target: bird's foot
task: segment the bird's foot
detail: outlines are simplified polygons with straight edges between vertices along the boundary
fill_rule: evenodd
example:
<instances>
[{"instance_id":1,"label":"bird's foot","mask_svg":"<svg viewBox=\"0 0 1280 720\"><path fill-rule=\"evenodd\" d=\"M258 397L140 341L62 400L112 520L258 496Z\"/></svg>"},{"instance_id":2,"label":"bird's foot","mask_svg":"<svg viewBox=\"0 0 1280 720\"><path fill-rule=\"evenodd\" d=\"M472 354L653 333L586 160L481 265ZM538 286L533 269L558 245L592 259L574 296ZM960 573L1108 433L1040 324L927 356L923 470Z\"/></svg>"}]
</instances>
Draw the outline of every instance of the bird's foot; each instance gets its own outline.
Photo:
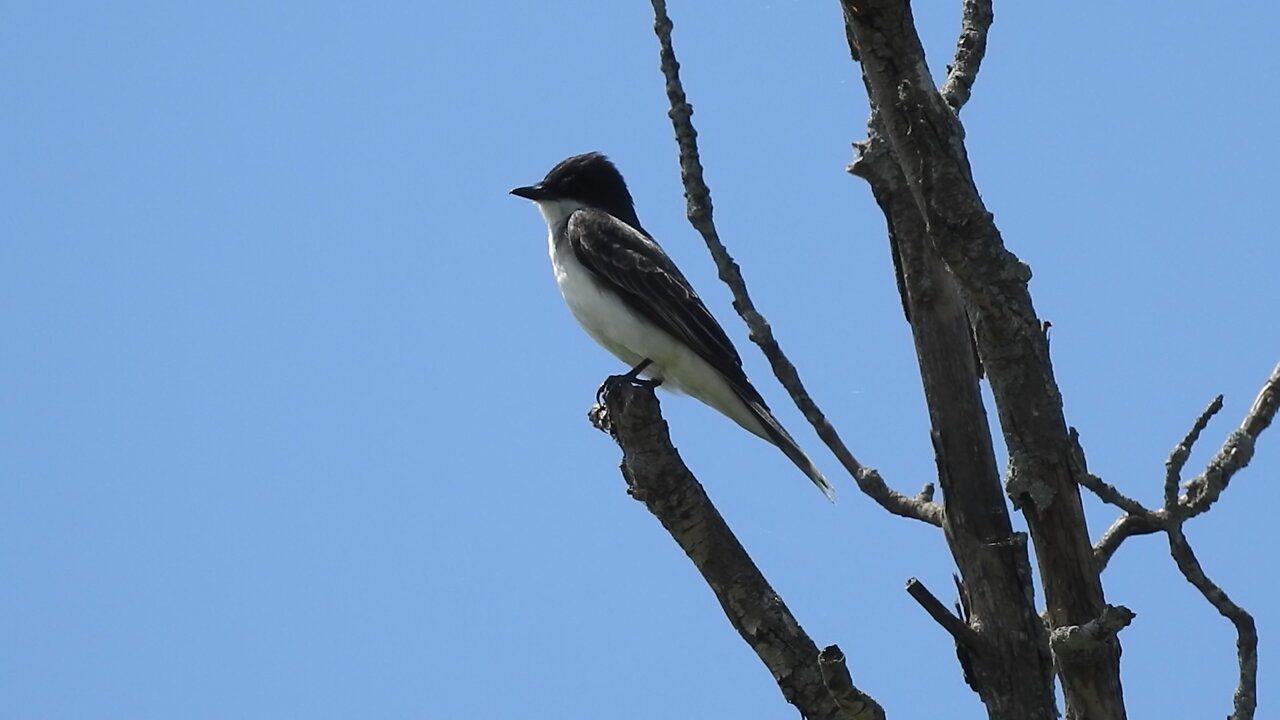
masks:
<instances>
[{"instance_id":1,"label":"bird's foot","mask_svg":"<svg viewBox=\"0 0 1280 720\"><path fill-rule=\"evenodd\" d=\"M604 394L619 383L627 383L635 387L650 388L655 388L661 385L662 381L660 378L652 379L643 379L638 376L653 362L649 359L645 359L626 374L608 376L597 390L596 399L598 405L604 405Z\"/></svg>"}]
</instances>

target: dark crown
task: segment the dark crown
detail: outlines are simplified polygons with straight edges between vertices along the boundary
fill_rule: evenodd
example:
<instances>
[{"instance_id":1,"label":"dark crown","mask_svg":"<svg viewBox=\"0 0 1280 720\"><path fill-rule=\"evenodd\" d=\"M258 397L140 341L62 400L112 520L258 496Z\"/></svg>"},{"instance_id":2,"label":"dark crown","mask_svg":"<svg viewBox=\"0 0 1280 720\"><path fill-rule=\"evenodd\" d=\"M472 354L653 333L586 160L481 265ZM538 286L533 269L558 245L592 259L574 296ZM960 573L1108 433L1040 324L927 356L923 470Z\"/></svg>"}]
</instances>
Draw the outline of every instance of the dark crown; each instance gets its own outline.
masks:
<instances>
[{"instance_id":1,"label":"dark crown","mask_svg":"<svg viewBox=\"0 0 1280 720\"><path fill-rule=\"evenodd\" d=\"M635 214L633 201L622 175L611 161L600 152L590 152L567 158L556 165L545 177L540 185L545 191L561 198L575 200L607 212L639 229L639 224Z\"/></svg>"}]
</instances>

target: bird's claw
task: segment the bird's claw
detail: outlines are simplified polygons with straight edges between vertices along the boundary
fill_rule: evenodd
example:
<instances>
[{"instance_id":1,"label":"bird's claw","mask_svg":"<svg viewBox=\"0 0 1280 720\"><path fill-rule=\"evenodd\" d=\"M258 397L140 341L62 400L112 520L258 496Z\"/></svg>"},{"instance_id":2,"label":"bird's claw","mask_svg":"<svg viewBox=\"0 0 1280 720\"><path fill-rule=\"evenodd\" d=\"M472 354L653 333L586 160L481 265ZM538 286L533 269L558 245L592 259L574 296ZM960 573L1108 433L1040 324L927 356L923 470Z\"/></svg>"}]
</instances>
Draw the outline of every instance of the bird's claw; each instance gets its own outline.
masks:
<instances>
[{"instance_id":1,"label":"bird's claw","mask_svg":"<svg viewBox=\"0 0 1280 720\"><path fill-rule=\"evenodd\" d=\"M622 383L626 383L638 388L655 388L661 385L661 379L642 379L630 373L625 374L608 376L599 387L596 394L596 401L598 405L604 405L604 396L614 387Z\"/></svg>"},{"instance_id":2,"label":"bird's claw","mask_svg":"<svg viewBox=\"0 0 1280 720\"><path fill-rule=\"evenodd\" d=\"M655 388L661 385L662 381L660 378L654 379L639 379L639 375L653 362L649 359L645 359L626 374L608 376L597 390L596 399L598 405L604 405L604 397L607 392L619 383L628 383L635 387L646 388Z\"/></svg>"}]
</instances>

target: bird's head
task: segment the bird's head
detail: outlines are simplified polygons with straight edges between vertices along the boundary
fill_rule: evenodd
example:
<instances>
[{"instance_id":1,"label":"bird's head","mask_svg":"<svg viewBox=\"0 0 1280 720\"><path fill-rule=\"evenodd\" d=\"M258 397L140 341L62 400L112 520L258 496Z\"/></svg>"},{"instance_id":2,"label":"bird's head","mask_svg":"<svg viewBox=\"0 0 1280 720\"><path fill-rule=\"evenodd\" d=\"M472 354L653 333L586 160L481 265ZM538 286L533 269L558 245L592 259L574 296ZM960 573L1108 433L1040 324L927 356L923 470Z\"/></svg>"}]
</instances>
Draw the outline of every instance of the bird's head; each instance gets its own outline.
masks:
<instances>
[{"instance_id":1,"label":"bird's head","mask_svg":"<svg viewBox=\"0 0 1280 720\"><path fill-rule=\"evenodd\" d=\"M622 175L606 156L597 151L568 157L553 167L539 184L511 189L511 194L531 200L538 204L550 223L552 216L566 215L581 206L602 210L638 229L640 225L634 209L633 201Z\"/></svg>"}]
</instances>

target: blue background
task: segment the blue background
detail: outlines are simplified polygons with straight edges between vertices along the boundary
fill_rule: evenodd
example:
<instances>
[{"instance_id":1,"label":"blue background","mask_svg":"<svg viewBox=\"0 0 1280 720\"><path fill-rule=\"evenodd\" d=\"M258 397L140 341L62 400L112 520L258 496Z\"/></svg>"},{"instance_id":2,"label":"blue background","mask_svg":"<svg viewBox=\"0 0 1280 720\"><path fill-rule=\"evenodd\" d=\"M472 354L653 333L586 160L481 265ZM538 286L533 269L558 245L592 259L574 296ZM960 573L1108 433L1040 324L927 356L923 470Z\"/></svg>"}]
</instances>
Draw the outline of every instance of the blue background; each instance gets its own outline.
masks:
<instances>
[{"instance_id":1,"label":"blue background","mask_svg":"<svg viewBox=\"0 0 1280 720\"><path fill-rule=\"evenodd\" d=\"M758 562L818 644L840 643L858 683L898 717L986 717L960 678L950 641L901 590L911 575L949 599L951 563L938 531L885 514L857 492L786 399L732 311L699 238L687 227L648 3L163 3L8 3L0 23L0 323L0 714L7 718L513 718L793 717L792 712L673 541L623 489L616 446L584 419L599 380L621 368L570 321L548 271L543 224L530 204L506 195L572 152L606 150L628 176L644 223L663 242L742 349L749 373L842 496L832 508L778 452L692 400L663 396L676 444ZM1033 267L1036 308L1051 323L1055 370L1095 472L1149 504L1159 503L1164 457L1215 393L1228 399L1188 467L1191 475L1238 422L1280 354L1275 212L1276 6L1255 1L1230 14L1176 1L1157 12L1099 1L1058 5L1001 3L975 96L963 113L974 172L1009 246ZM934 476L916 364L892 278L883 222L864 183L843 173L868 114L858 68L849 59L837 3L673 4L670 8L721 233L806 383L859 457L909 493ZM1158 536L1128 541L1104 575L1109 600L1139 614L1123 635L1125 690L1132 717L1223 717L1235 676L1233 629L1179 576ZM1262 630L1263 713L1278 682L1275 529L1280 432L1272 429L1215 510L1188 529L1208 573L1255 615ZM937 76L952 52L960 3L917 3L918 20ZM1117 513L1088 500L1095 539Z\"/></svg>"}]
</instances>

